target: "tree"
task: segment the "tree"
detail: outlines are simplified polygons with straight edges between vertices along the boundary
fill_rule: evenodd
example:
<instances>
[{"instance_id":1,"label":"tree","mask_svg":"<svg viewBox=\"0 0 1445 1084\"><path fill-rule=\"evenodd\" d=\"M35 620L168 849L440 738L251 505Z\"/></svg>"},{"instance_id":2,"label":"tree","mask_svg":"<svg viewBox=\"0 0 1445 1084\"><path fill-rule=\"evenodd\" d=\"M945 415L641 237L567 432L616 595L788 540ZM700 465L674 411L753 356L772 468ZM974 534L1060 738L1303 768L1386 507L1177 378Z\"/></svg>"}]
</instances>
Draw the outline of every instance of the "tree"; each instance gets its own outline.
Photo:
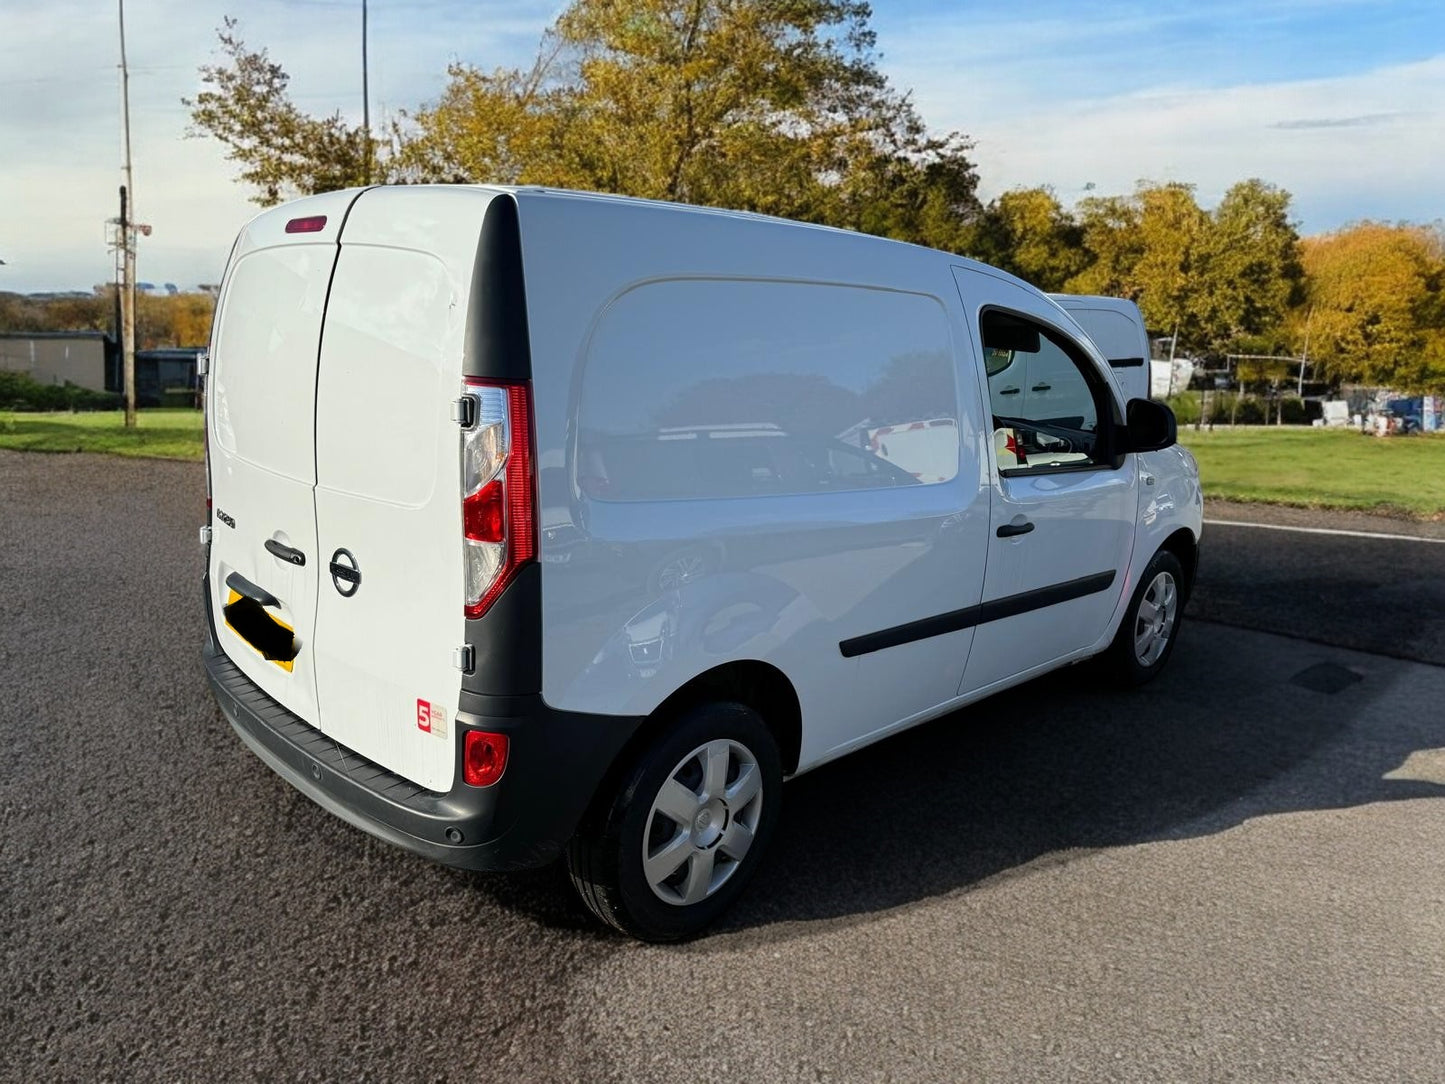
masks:
<instances>
[{"instance_id":1,"label":"tree","mask_svg":"<svg viewBox=\"0 0 1445 1084\"><path fill-rule=\"evenodd\" d=\"M1445 241L1437 230L1426 227L1365 222L1337 232L1305 240L1302 259L1307 276L1306 310L1310 339L1310 354L1329 374L1340 379L1412 392L1445 393Z\"/></svg>"},{"instance_id":2,"label":"tree","mask_svg":"<svg viewBox=\"0 0 1445 1084\"><path fill-rule=\"evenodd\" d=\"M1025 279L1040 289L1053 292L1062 291L1068 282L1085 270L1090 258L1084 244L1085 229L1076 217L1064 209L1050 188L1038 187L1014 189L999 196L984 209L969 233L967 248L970 255Z\"/></svg>"},{"instance_id":3,"label":"tree","mask_svg":"<svg viewBox=\"0 0 1445 1084\"><path fill-rule=\"evenodd\" d=\"M489 71L454 63L440 98L396 122L378 171L389 180L542 184L760 211L954 248L978 204L970 141L960 133L930 135L908 96L893 90L875 64L869 6L857 0L574 0L546 33L530 67ZM357 182L368 140L335 116L321 121L301 114L286 94L286 73L265 54L245 47L229 19L219 32L226 63L201 69L207 88L191 105L194 128L224 141L265 204L291 192L310 192Z\"/></svg>"},{"instance_id":4,"label":"tree","mask_svg":"<svg viewBox=\"0 0 1445 1084\"><path fill-rule=\"evenodd\" d=\"M1192 302L1190 314L1199 339L1208 347L1220 352L1229 345L1250 353L1276 353L1282 346L1278 335L1288 311L1303 298L1303 270L1298 233L1289 218L1290 193L1256 178L1233 185L1210 216L1210 224L1200 240L1197 255L1202 287Z\"/></svg>"},{"instance_id":5,"label":"tree","mask_svg":"<svg viewBox=\"0 0 1445 1084\"><path fill-rule=\"evenodd\" d=\"M1091 196L1080 201L1076 212L1085 252L1086 267L1066 283L1068 292L1137 298L1137 289L1134 284L1134 270L1144 254L1140 230L1141 209L1137 198L1125 196Z\"/></svg>"},{"instance_id":6,"label":"tree","mask_svg":"<svg viewBox=\"0 0 1445 1084\"><path fill-rule=\"evenodd\" d=\"M227 158L241 164L240 180L259 189L252 201L267 207L291 197L369 183L370 163L375 157L375 143L367 131L347 124L338 113L321 119L305 114L292 102L287 92L289 77L279 65L271 61L265 49L249 50L237 34L238 20L227 16L217 33L225 63L201 66L203 88L194 99L182 99L191 112L191 136L213 136L228 147Z\"/></svg>"},{"instance_id":7,"label":"tree","mask_svg":"<svg viewBox=\"0 0 1445 1084\"><path fill-rule=\"evenodd\" d=\"M141 348L205 346L209 342L211 320L214 308L214 298L202 293L186 293L173 295L143 295L137 298L137 345Z\"/></svg>"},{"instance_id":8,"label":"tree","mask_svg":"<svg viewBox=\"0 0 1445 1084\"><path fill-rule=\"evenodd\" d=\"M1203 346L1204 338L1199 329L1197 315L1208 282L1206 262L1204 258L1206 239L1210 224L1209 216L1196 204L1193 185L1170 183L1162 185L1141 187L1136 196L1140 204L1139 223L1140 258L1132 273L1132 286L1148 326L1163 329L1178 329L1181 343L1192 347Z\"/></svg>"},{"instance_id":9,"label":"tree","mask_svg":"<svg viewBox=\"0 0 1445 1084\"><path fill-rule=\"evenodd\" d=\"M1211 214L1198 207L1191 184L1140 184L1132 196L1093 197L1080 202L1078 216L1087 266L1067 282L1070 291L1122 296L1137 300L1150 328L1177 334L1181 349L1218 353L1249 346L1248 352L1271 352L1260 347L1261 340L1277 334L1288 311L1301 295L1303 272L1299 259L1299 238L1288 216L1290 194L1257 179L1234 184Z\"/></svg>"}]
</instances>

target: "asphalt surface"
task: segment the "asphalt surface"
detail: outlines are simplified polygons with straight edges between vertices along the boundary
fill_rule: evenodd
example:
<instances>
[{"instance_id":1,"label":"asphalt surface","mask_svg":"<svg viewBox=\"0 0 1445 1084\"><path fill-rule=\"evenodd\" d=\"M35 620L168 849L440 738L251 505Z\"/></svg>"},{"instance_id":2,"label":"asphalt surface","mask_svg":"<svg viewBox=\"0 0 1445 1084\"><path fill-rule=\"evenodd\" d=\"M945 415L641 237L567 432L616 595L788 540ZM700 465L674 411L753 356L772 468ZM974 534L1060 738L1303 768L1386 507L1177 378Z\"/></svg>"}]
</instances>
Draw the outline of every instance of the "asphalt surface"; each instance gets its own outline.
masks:
<instances>
[{"instance_id":1,"label":"asphalt surface","mask_svg":"<svg viewBox=\"0 0 1445 1084\"><path fill-rule=\"evenodd\" d=\"M1234 625L1189 621L1167 674L1135 695L1106 692L1072 669L935 722L791 782L776 845L741 904L717 932L682 947L639 946L598 930L572 900L557 869L507 877L457 874L386 846L328 816L269 772L233 737L208 696L199 660L201 471L195 465L0 453L0 927L0 1079L11 1080L1160 1080L1445 1080L1445 668L1377 653L1443 662L1440 595L1445 546L1209 527L1196 610Z\"/></svg>"},{"instance_id":2,"label":"asphalt surface","mask_svg":"<svg viewBox=\"0 0 1445 1084\"><path fill-rule=\"evenodd\" d=\"M1384 519L1363 514L1218 503L1208 506L1201 555L1200 585L1189 612L1196 617L1397 657L1445 665L1445 522L1425 523ZM1305 529L1285 530L1230 525L1229 520ZM1393 540L1313 531L1333 531L1398 535Z\"/></svg>"}]
</instances>

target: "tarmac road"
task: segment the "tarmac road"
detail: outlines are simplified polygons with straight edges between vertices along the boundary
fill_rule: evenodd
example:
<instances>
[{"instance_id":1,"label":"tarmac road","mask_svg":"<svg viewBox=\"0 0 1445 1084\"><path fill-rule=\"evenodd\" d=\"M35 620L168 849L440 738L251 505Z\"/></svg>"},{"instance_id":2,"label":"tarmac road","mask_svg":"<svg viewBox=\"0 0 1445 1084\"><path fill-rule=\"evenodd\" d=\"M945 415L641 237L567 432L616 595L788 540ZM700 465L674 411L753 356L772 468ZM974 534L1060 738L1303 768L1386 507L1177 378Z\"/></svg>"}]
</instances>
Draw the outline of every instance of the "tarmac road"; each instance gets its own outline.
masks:
<instances>
[{"instance_id":1,"label":"tarmac road","mask_svg":"<svg viewBox=\"0 0 1445 1084\"><path fill-rule=\"evenodd\" d=\"M684 947L639 946L598 931L571 900L556 869L504 877L451 872L367 838L298 796L247 752L214 710L199 665L201 471L195 465L0 453L0 862L0 1078L8 1080L673 1080L1445 1080L1445 668L1317 642L1333 641L1441 662L1445 546L1211 526L1194 608L1242 627L1191 621L1165 676L1135 695L1108 693L1067 671L913 731L790 783L777 845L742 904L721 930Z\"/></svg>"},{"instance_id":2,"label":"tarmac road","mask_svg":"<svg viewBox=\"0 0 1445 1084\"><path fill-rule=\"evenodd\" d=\"M1191 605L1192 616L1391 656L1445 665L1445 523L1421 523L1384 519L1360 513L1301 510L1215 502L1207 507L1199 589ZM1231 521L1266 523L1286 530L1231 525ZM1399 536L1391 539L1359 536L1381 533ZM1319 531L1352 532L1328 535Z\"/></svg>"}]
</instances>

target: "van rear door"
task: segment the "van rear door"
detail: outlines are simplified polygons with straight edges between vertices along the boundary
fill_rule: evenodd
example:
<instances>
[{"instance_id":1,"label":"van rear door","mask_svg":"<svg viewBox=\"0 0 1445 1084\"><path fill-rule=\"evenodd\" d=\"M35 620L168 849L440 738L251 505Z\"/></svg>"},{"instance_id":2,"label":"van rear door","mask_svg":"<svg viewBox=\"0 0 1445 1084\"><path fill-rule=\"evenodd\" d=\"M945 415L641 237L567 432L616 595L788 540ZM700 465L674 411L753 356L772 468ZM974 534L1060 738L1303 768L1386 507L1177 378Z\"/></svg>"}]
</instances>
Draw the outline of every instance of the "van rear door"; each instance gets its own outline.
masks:
<instances>
[{"instance_id":1,"label":"van rear door","mask_svg":"<svg viewBox=\"0 0 1445 1084\"><path fill-rule=\"evenodd\" d=\"M316 414L317 469L316 504L320 585L316 621L316 672L324 729L336 742L429 790L443 792L451 788L455 763L455 717L463 678L453 656L466 641L461 500L461 431L451 417L451 404L462 395L462 363L471 275L489 193L471 189L371 189L359 197L347 221L330 293L321 347Z\"/></svg>"},{"instance_id":2,"label":"van rear door","mask_svg":"<svg viewBox=\"0 0 1445 1084\"><path fill-rule=\"evenodd\" d=\"M1061 305L1081 327L1108 361L1127 399L1150 397L1150 346L1142 315L1136 304L1125 299L1079 295L1054 294L1050 297Z\"/></svg>"},{"instance_id":3,"label":"van rear door","mask_svg":"<svg viewBox=\"0 0 1445 1084\"><path fill-rule=\"evenodd\" d=\"M209 581L217 639L231 660L269 696L314 726L319 724L313 648L318 566L313 490L315 481L314 412L318 344L341 223L356 192L339 192L304 200L259 216L245 228L235 247L219 302L208 387L207 418L213 510Z\"/></svg>"}]
</instances>

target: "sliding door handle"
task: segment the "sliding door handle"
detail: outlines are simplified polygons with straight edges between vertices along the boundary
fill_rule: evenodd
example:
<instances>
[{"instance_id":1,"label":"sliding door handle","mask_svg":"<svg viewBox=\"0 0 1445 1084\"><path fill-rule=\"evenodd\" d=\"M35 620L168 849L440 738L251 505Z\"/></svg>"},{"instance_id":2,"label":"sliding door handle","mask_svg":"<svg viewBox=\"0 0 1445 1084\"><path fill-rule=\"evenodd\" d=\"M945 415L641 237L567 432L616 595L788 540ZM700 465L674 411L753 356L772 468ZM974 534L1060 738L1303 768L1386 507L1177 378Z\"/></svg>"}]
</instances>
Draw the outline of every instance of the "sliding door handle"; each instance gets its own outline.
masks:
<instances>
[{"instance_id":1,"label":"sliding door handle","mask_svg":"<svg viewBox=\"0 0 1445 1084\"><path fill-rule=\"evenodd\" d=\"M1015 522L1002 525L997 528L996 535L1001 538L1012 537L1026 534L1032 532L1036 526L1033 522L1025 520L1019 521L1023 517L1017 517Z\"/></svg>"}]
</instances>

